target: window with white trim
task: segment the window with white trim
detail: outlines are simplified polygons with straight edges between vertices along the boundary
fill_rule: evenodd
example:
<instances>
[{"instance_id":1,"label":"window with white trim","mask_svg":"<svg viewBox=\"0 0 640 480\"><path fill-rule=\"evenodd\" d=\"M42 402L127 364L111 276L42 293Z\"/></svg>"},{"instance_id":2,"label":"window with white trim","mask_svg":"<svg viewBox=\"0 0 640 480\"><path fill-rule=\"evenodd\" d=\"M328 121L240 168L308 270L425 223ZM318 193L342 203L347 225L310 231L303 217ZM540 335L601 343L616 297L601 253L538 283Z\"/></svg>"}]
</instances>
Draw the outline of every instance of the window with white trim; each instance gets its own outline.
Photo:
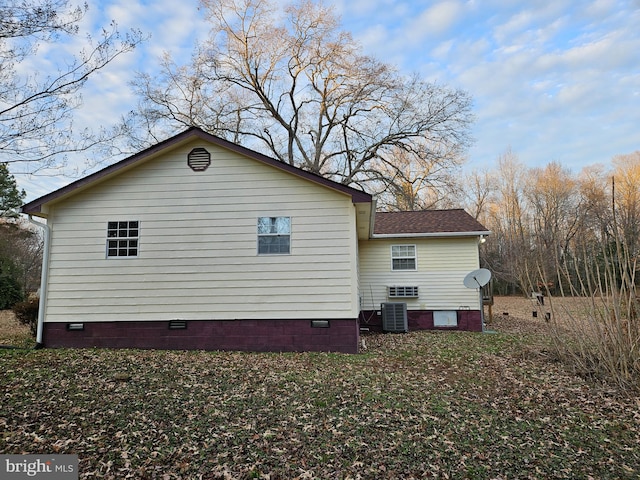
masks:
<instances>
[{"instance_id":1,"label":"window with white trim","mask_svg":"<svg viewBox=\"0 0 640 480\"><path fill-rule=\"evenodd\" d=\"M107 258L124 257L138 257L139 235L139 221L109 221L107 225Z\"/></svg>"},{"instance_id":2,"label":"window with white trim","mask_svg":"<svg viewBox=\"0 0 640 480\"><path fill-rule=\"evenodd\" d=\"M416 245L391 245L392 266L392 270L396 271L403 270L417 270L416 251Z\"/></svg>"},{"instance_id":3,"label":"window with white trim","mask_svg":"<svg viewBox=\"0 0 640 480\"><path fill-rule=\"evenodd\" d=\"M259 217L257 229L258 237L258 254L290 254L291 242L291 217Z\"/></svg>"}]
</instances>

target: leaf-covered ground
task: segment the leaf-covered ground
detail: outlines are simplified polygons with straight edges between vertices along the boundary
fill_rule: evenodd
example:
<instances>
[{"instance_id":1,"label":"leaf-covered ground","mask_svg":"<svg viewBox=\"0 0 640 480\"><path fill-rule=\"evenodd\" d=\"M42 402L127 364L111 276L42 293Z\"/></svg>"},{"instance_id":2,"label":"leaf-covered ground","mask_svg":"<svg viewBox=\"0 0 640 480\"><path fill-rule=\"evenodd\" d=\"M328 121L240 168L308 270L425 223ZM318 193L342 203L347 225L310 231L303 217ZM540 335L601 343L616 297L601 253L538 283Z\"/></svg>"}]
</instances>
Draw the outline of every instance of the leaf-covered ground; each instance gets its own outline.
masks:
<instances>
[{"instance_id":1,"label":"leaf-covered ground","mask_svg":"<svg viewBox=\"0 0 640 480\"><path fill-rule=\"evenodd\" d=\"M490 327L498 333L426 332L365 336L366 350L357 355L313 353L277 354L111 350L0 350L0 453L71 453L79 455L81 478L190 479L238 478L303 479L467 478L488 479L551 479L555 478L640 479L640 400L574 376L547 355L543 324L499 313Z\"/></svg>"}]
</instances>

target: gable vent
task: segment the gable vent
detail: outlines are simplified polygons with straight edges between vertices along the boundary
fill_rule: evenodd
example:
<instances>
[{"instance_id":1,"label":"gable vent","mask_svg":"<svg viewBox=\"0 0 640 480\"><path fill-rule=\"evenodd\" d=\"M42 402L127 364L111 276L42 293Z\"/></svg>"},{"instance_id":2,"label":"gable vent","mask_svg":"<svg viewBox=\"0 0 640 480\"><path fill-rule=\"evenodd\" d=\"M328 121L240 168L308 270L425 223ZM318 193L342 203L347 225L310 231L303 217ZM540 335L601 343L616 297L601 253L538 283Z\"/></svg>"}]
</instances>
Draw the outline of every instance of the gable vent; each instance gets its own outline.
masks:
<instances>
[{"instance_id":1,"label":"gable vent","mask_svg":"<svg viewBox=\"0 0 640 480\"><path fill-rule=\"evenodd\" d=\"M408 332L407 307L407 303L381 303L381 309L382 315L383 331L388 332Z\"/></svg>"},{"instance_id":2,"label":"gable vent","mask_svg":"<svg viewBox=\"0 0 640 480\"><path fill-rule=\"evenodd\" d=\"M388 286L388 298L406 297L405 298L409 297L413 298L418 297L418 286Z\"/></svg>"},{"instance_id":3,"label":"gable vent","mask_svg":"<svg viewBox=\"0 0 640 480\"><path fill-rule=\"evenodd\" d=\"M200 172L204 171L208 168L211 163L211 158L210 154L206 149L201 147L198 147L191 150L187 157L187 164L193 171Z\"/></svg>"}]
</instances>

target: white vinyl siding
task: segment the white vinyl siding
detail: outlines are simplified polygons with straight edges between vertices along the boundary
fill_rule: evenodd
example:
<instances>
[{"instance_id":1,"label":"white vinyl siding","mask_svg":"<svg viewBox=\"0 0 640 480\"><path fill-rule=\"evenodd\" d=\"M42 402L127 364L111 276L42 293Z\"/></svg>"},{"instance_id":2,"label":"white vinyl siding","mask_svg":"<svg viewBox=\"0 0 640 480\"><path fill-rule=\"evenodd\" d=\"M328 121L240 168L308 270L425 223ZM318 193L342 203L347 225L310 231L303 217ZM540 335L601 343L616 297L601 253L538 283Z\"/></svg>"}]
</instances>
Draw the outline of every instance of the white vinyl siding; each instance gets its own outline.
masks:
<instances>
[{"instance_id":1,"label":"white vinyl siding","mask_svg":"<svg viewBox=\"0 0 640 480\"><path fill-rule=\"evenodd\" d=\"M388 271L391 260L391 246L400 244L397 240L379 239L360 241L359 248L360 295L363 310L378 310L381 302L388 301L389 286L418 286L418 297L401 299L412 310L445 310L478 309L478 295L476 291L465 288L463 282L465 275L479 266L477 238L465 238L431 239L412 239L416 247L417 267L416 271Z\"/></svg>"},{"instance_id":2,"label":"white vinyl siding","mask_svg":"<svg viewBox=\"0 0 640 480\"><path fill-rule=\"evenodd\" d=\"M317 318L356 318L358 311L357 299L355 209L350 197L215 146L203 145L211 152L212 162L205 172L193 172L186 164L186 156L192 148L202 146L202 142L191 142L50 207L51 249L46 321L78 322L131 320ZM289 255L256 255L257 218L273 216L291 217L295 225L295 251ZM142 252L123 263L105 258L105 225L114 221L140 221Z\"/></svg>"}]
</instances>

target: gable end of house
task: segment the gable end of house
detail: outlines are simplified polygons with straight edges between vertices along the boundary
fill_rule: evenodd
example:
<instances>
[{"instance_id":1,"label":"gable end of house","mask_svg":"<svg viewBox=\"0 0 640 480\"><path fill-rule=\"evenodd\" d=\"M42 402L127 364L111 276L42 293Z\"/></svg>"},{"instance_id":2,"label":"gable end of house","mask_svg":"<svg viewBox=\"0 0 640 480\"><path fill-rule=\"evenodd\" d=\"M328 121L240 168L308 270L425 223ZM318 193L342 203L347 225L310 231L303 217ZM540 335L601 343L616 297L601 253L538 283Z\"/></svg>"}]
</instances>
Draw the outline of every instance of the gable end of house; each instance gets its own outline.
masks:
<instances>
[{"instance_id":1,"label":"gable end of house","mask_svg":"<svg viewBox=\"0 0 640 480\"><path fill-rule=\"evenodd\" d=\"M195 139L199 139L267 165L311 182L351 196L353 204L370 204L373 198L370 194L336 182L316 174L309 172L267 156L263 154L208 133L197 127L192 127L174 136L131 156L126 158L41 197L25 204L20 209L20 213L45 216L45 206L49 203L71 196L106 179L119 174L139 164L146 162L163 153Z\"/></svg>"}]
</instances>

